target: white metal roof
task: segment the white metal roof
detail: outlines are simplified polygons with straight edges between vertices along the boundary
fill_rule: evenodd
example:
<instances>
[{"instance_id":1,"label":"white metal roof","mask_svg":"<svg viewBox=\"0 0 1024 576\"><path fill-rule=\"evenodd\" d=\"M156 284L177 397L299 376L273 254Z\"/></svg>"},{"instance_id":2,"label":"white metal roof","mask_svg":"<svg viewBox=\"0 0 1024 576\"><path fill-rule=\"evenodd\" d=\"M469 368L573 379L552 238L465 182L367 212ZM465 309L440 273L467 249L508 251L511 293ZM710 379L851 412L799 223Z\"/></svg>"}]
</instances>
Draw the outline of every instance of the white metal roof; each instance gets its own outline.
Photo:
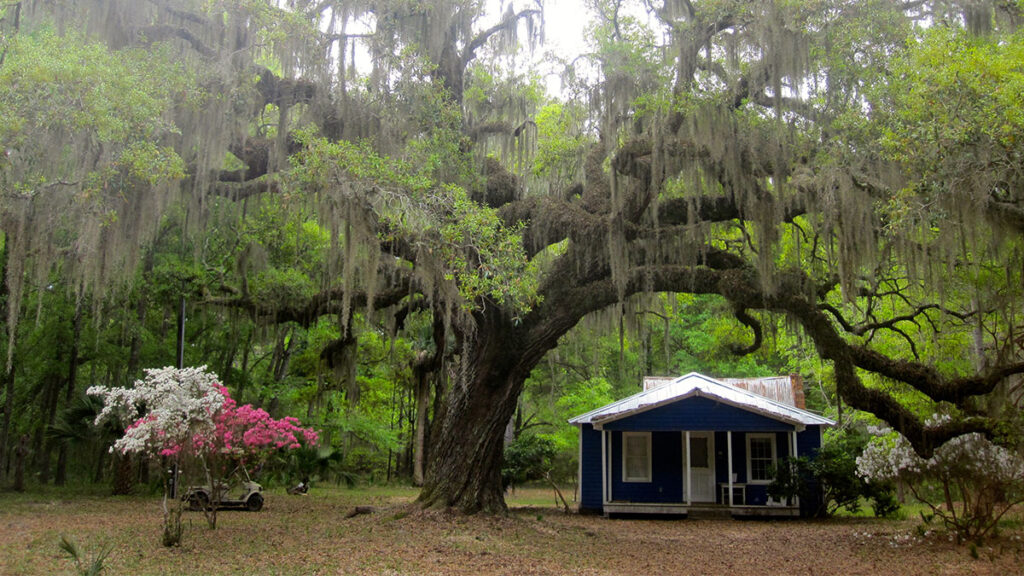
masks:
<instances>
[{"instance_id":1,"label":"white metal roof","mask_svg":"<svg viewBox=\"0 0 1024 576\"><path fill-rule=\"evenodd\" d=\"M799 425L835 425L833 421L807 411L775 401L727 384L699 373L694 372L675 379L668 383L644 391L570 419L569 423L579 425L588 423L598 425L619 419L689 397L704 397L766 416L773 419Z\"/></svg>"}]
</instances>

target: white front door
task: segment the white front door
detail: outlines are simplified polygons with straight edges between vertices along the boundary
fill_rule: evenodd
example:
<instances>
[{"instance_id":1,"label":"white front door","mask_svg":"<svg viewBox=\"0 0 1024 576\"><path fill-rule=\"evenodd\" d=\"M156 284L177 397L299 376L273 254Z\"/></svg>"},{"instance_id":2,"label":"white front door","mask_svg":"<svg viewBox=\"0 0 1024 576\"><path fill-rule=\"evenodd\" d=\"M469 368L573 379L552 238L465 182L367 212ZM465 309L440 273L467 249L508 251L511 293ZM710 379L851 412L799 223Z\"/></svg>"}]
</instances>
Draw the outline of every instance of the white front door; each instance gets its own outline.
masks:
<instances>
[{"instance_id":1,"label":"white front door","mask_svg":"<svg viewBox=\"0 0 1024 576\"><path fill-rule=\"evenodd\" d=\"M686 453L684 453L684 479L688 477L692 483L692 490L690 497L692 502L715 502L715 475L714 452L714 437L712 432L698 432L690 431L689 436L689 444L688 448L690 469L688 475L686 468ZM683 433L685 443L686 433ZM684 491L684 501L687 495Z\"/></svg>"}]
</instances>

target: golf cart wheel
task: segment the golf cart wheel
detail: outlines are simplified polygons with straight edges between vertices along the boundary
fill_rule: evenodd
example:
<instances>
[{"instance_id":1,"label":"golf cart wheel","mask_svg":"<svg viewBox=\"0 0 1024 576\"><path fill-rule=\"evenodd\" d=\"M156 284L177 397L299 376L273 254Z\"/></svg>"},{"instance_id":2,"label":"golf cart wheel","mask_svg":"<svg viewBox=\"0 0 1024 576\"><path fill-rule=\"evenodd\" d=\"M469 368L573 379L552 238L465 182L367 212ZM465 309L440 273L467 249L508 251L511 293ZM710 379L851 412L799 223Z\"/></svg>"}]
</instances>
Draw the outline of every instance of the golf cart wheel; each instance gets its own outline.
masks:
<instances>
[{"instance_id":1,"label":"golf cart wheel","mask_svg":"<svg viewBox=\"0 0 1024 576\"><path fill-rule=\"evenodd\" d=\"M263 507L264 501L263 497L259 494L252 494L246 501L246 506L247 510L254 512L260 511Z\"/></svg>"},{"instance_id":2,"label":"golf cart wheel","mask_svg":"<svg viewBox=\"0 0 1024 576\"><path fill-rule=\"evenodd\" d=\"M209 496L204 492L196 492L189 496L189 509L195 511L202 511L209 508Z\"/></svg>"}]
</instances>

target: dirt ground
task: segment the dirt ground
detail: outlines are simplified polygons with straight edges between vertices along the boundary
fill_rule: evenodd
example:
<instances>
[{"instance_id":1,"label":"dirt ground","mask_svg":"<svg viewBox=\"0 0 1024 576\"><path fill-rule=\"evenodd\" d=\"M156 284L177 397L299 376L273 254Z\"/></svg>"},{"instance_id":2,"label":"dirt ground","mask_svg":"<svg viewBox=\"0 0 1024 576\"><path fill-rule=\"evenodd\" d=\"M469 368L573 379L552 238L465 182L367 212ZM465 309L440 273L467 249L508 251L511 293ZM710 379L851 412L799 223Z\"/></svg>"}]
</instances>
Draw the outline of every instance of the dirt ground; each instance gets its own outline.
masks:
<instances>
[{"instance_id":1,"label":"dirt ground","mask_svg":"<svg viewBox=\"0 0 1024 576\"><path fill-rule=\"evenodd\" d=\"M201 513L185 512L185 541L179 549L160 546L160 503L158 497L56 497L57 493L18 495L0 492L0 575L74 574L72 562L57 546L62 534L76 540L88 556L104 546L112 546L104 574L242 574L323 575L344 574L423 575L691 575L899 575L1024 574L1024 532L1019 519L976 550L954 545L938 530L921 536L920 520L891 521L868 518L842 518L825 521L644 520L610 520L594 516L565 515L554 507L537 506L547 495L520 491L511 501L513 511L507 518L469 517L443 511L422 511L409 504L416 493L408 489L358 490L322 488L303 498L270 491L263 512L220 512L218 529L209 531ZM375 504L377 512L346 519L345 514L357 504Z\"/></svg>"}]
</instances>

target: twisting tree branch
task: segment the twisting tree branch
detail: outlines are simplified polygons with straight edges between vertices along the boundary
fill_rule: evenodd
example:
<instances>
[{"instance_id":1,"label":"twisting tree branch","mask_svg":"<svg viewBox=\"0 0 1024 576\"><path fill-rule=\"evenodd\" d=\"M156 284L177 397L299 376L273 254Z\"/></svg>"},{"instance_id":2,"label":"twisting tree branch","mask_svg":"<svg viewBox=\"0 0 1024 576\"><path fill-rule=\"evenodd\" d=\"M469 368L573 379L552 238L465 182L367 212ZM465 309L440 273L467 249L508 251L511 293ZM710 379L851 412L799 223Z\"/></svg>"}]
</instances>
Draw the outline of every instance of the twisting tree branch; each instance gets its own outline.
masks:
<instances>
[{"instance_id":1,"label":"twisting tree branch","mask_svg":"<svg viewBox=\"0 0 1024 576\"><path fill-rule=\"evenodd\" d=\"M755 352L761 347L763 340L763 332L761 324L757 319L750 315L746 309L742 308L737 308L734 312L735 318L743 324L751 329L755 338L750 346L743 347L735 345L731 347L731 352L736 355L746 355Z\"/></svg>"}]
</instances>

